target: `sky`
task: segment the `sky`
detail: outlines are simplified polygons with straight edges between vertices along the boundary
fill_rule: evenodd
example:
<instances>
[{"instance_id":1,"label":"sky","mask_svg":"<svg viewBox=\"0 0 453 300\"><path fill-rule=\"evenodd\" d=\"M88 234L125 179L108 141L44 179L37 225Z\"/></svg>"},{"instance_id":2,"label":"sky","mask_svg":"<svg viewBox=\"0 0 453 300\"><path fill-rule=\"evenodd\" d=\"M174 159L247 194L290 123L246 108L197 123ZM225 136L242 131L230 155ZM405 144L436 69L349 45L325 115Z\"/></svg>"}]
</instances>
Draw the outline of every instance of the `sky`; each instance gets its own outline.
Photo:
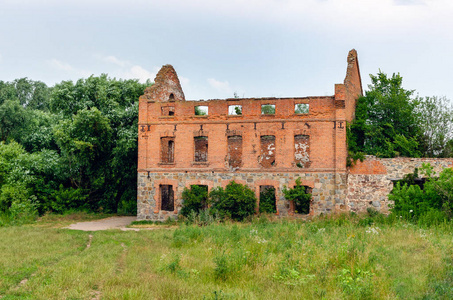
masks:
<instances>
[{"instance_id":1,"label":"sky","mask_svg":"<svg viewBox=\"0 0 453 300\"><path fill-rule=\"evenodd\" d=\"M346 72L348 50L355 48L357 52L364 91L370 83L369 75L381 71L388 74L399 73L403 78L403 87L421 96L444 96L453 100L453 0L127 0L0 0L0 81L10 81L21 77L42 81L51 86L64 80L73 80L106 73L111 77L126 79L152 80L162 65L171 64L177 72L187 100L232 98L235 94L240 97L280 97L325 96L334 94L334 84L343 82Z\"/></svg>"}]
</instances>

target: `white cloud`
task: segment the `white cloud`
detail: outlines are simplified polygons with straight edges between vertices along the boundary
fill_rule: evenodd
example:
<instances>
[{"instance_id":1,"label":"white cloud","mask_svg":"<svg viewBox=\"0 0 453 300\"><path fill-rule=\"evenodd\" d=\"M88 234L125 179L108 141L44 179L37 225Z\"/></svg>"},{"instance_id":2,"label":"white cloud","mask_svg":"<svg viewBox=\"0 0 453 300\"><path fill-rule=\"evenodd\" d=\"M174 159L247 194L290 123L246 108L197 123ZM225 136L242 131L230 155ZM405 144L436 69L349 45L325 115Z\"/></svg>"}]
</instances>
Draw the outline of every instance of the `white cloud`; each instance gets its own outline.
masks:
<instances>
[{"instance_id":1,"label":"white cloud","mask_svg":"<svg viewBox=\"0 0 453 300\"><path fill-rule=\"evenodd\" d=\"M154 80L154 78L156 74L149 71L138 65L131 66L128 70L123 73L124 74L123 78L133 79L137 79L141 82L146 82L146 80Z\"/></svg>"},{"instance_id":2,"label":"white cloud","mask_svg":"<svg viewBox=\"0 0 453 300\"><path fill-rule=\"evenodd\" d=\"M129 62L120 60L114 56L112 55L104 57L103 56L103 60L110 63L117 65L121 67L124 67L129 64Z\"/></svg>"},{"instance_id":3,"label":"white cloud","mask_svg":"<svg viewBox=\"0 0 453 300\"><path fill-rule=\"evenodd\" d=\"M213 78L212 78L207 79L207 80L210 86L222 93L227 93L231 94L232 92L232 90L228 81L219 81Z\"/></svg>"},{"instance_id":4,"label":"white cloud","mask_svg":"<svg viewBox=\"0 0 453 300\"><path fill-rule=\"evenodd\" d=\"M111 65L114 65L120 68L113 70L107 70L108 74L119 78L130 79L137 79L141 82L145 83L148 79L153 81L159 69L157 67L153 67L153 71L150 71L143 67L139 65L133 65L130 61L121 59L113 55L106 56L94 56L98 59Z\"/></svg>"},{"instance_id":5,"label":"white cloud","mask_svg":"<svg viewBox=\"0 0 453 300\"><path fill-rule=\"evenodd\" d=\"M73 67L69 64L58 60L56 59L51 59L49 62L50 65L54 68L59 70L68 71L73 71Z\"/></svg>"}]
</instances>

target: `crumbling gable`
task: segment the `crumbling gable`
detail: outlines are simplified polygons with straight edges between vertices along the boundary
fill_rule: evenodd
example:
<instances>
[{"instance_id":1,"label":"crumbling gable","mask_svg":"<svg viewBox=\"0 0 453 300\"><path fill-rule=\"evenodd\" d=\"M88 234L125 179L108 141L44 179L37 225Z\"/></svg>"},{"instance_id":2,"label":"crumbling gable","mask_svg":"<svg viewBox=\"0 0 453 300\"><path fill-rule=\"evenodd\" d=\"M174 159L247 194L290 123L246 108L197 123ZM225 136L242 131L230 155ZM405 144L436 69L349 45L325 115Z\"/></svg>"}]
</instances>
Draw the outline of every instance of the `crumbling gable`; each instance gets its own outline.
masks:
<instances>
[{"instance_id":1,"label":"crumbling gable","mask_svg":"<svg viewBox=\"0 0 453 300\"><path fill-rule=\"evenodd\" d=\"M150 101L168 102L181 101L185 101L185 97L181 87L179 79L174 68L170 65L164 65L160 70L156 76L154 83L151 87L147 87L144 94L144 98Z\"/></svg>"}]
</instances>

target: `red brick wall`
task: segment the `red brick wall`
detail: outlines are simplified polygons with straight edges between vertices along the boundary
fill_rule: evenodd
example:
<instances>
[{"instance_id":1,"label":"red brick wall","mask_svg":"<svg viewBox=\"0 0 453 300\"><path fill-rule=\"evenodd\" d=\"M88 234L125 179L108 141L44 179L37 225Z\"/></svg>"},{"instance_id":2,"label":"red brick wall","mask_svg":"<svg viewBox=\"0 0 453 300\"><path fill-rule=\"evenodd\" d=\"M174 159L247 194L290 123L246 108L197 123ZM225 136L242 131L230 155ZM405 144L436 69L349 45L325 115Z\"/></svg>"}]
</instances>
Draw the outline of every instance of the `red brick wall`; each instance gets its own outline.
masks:
<instances>
[{"instance_id":1,"label":"red brick wall","mask_svg":"<svg viewBox=\"0 0 453 300\"><path fill-rule=\"evenodd\" d=\"M347 155L346 136L346 121L351 120L354 113L355 102L361 91L360 77L356 53L354 49L349 53L347 73L344 84L335 85L335 96L273 98L255 98L197 101L186 101L175 71L171 66L164 66L156 77L156 85L147 89L139 101L139 138L138 171L143 173L150 172L155 173L164 172L168 177L169 171L179 175L189 172L201 174L234 172L256 174L269 172L284 176L293 173L303 172L323 174L331 174L335 183L328 185L330 199L323 196L321 200L329 202L328 207L332 207L343 201L345 192L339 191L340 184L345 184L334 174L346 174L346 159ZM174 161L169 163L164 160L168 155L162 148L165 141L168 145L168 140L174 140ZM265 104L275 105L275 114L263 116L261 108ZM309 104L308 114L295 114L295 104ZM231 105L242 105L242 115L229 115L228 108ZM195 115L195 106L208 106L208 115L202 116ZM207 160L195 159L201 155L201 148L205 149L207 144ZM317 209L325 209L324 204L314 203ZM207 141L197 142L197 137L207 137ZM176 190L174 199L178 200L180 196ZM218 182L209 184L216 186L222 184ZM274 139L264 138L272 135ZM139 185L139 194L143 194Z\"/></svg>"}]
</instances>

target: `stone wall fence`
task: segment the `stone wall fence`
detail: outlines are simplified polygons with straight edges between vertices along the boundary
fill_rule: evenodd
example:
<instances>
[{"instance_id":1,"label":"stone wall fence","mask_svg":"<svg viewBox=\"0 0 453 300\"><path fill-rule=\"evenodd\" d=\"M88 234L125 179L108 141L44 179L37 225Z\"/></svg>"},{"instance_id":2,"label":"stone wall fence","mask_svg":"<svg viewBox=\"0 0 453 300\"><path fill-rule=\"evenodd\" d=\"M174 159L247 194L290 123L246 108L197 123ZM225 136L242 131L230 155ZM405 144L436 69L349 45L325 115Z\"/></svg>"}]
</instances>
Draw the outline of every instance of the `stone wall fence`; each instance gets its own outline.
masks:
<instances>
[{"instance_id":1,"label":"stone wall fence","mask_svg":"<svg viewBox=\"0 0 453 300\"><path fill-rule=\"evenodd\" d=\"M358 161L355 165L348 170L347 191L346 202L350 211L359 212L365 212L368 207L372 207L383 213L388 213L390 201L388 199L388 195L393 188L393 181L403 178L405 174L413 173L416 168L421 168L423 164L429 163L433 168L437 175L445 168L453 168L453 158L437 159L439 158L407 158L403 157L393 158L377 158L374 156L367 156L363 162Z\"/></svg>"}]
</instances>

